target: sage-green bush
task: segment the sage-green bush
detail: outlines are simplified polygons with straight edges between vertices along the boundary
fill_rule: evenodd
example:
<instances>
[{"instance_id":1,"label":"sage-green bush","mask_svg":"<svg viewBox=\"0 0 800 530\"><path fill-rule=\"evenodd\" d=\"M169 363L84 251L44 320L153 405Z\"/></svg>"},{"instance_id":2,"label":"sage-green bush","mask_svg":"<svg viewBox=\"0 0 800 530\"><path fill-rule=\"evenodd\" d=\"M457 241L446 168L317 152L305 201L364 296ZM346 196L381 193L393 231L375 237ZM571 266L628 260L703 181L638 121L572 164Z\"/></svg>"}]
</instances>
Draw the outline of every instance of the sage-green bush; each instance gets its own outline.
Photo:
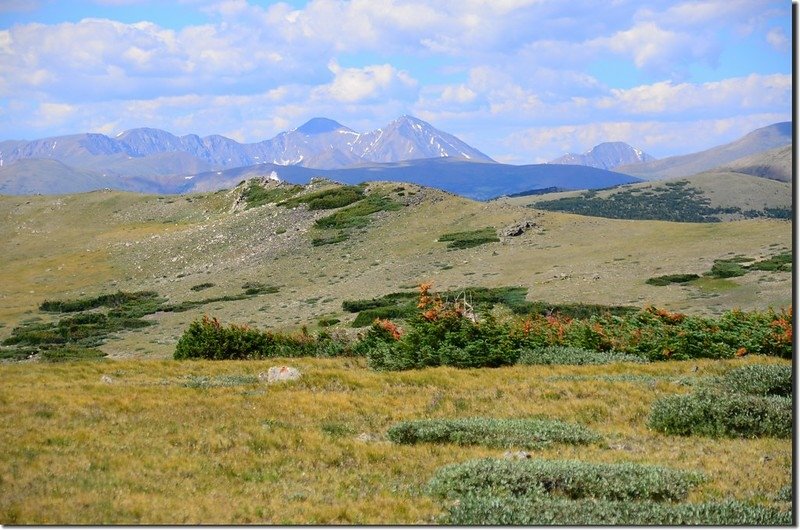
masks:
<instances>
[{"instance_id":1,"label":"sage-green bush","mask_svg":"<svg viewBox=\"0 0 800 530\"><path fill-rule=\"evenodd\" d=\"M769 365L755 364L736 368L728 372L719 378L719 385L725 390L729 392L765 396L792 396L792 367L787 365Z\"/></svg>"},{"instance_id":2,"label":"sage-green bush","mask_svg":"<svg viewBox=\"0 0 800 530\"><path fill-rule=\"evenodd\" d=\"M566 460L541 460L480 459L441 467L428 484L428 490L431 495L444 498L464 498L470 495L479 496L490 496L541 497L543 493L574 499L588 498L620 501L637 500L664 501L679 501L685 499L690 489L704 481L702 475L663 467L630 463L613 464Z\"/></svg>"},{"instance_id":3,"label":"sage-green bush","mask_svg":"<svg viewBox=\"0 0 800 530\"><path fill-rule=\"evenodd\" d=\"M546 419L457 418L459 419L431 419L400 422L389 428L387 435L392 442L404 444L431 443L452 443L460 445L480 445L488 447L505 448L513 447L531 449L539 448L555 443L578 444L586 444L600 440L599 436L582 425Z\"/></svg>"},{"instance_id":4,"label":"sage-green bush","mask_svg":"<svg viewBox=\"0 0 800 530\"><path fill-rule=\"evenodd\" d=\"M644 525L678 526L683 525L726 526L787 526L793 524L791 512L734 501L714 502L698 504L687 503L673 504L669 503L595 500L532 499L516 497L479 496L472 495L463 498L449 506L448 510L437 522L441 524L461 526L491 525L496 526L520 526L567 525L571 526Z\"/></svg>"},{"instance_id":5,"label":"sage-green bush","mask_svg":"<svg viewBox=\"0 0 800 530\"><path fill-rule=\"evenodd\" d=\"M792 398L784 396L763 396L722 392L704 389L692 394L667 396L659 399L653 404L648 424L652 429L674 435L696 435L714 437L765 437L788 438L792 436Z\"/></svg>"}]
</instances>

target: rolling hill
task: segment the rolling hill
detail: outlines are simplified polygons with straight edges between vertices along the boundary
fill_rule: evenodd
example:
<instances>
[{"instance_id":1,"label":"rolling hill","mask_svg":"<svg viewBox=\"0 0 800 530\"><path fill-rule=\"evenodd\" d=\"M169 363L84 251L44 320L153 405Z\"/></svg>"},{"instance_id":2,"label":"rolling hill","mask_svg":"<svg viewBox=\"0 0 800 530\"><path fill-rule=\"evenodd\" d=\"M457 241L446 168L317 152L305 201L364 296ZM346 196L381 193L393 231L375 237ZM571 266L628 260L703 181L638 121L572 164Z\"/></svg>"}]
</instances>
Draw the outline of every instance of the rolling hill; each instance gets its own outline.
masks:
<instances>
[{"instance_id":1,"label":"rolling hill","mask_svg":"<svg viewBox=\"0 0 800 530\"><path fill-rule=\"evenodd\" d=\"M297 166L282 166L267 164L199 174L188 179L181 191L209 191L234 186L244 179L272 175L288 182L305 184L315 177L321 177L349 184L356 184L372 180L407 182L436 188L476 200L483 200L527 190L554 187L573 189L594 189L636 182L636 178L614 172L583 166L540 164L519 166L493 163L472 162L454 158L434 158L386 164L369 164L351 168L332 170L309 169Z\"/></svg>"},{"instance_id":2,"label":"rolling hill","mask_svg":"<svg viewBox=\"0 0 800 530\"><path fill-rule=\"evenodd\" d=\"M536 195L528 195L506 199L510 203L542 209L617 219L660 220L683 222L715 222L767 217L782 219L792 219L792 188L788 183L765 179L747 174L718 169L687 177L682 177L639 183L606 190L592 191L575 191Z\"/></svg>"}]
</instances>

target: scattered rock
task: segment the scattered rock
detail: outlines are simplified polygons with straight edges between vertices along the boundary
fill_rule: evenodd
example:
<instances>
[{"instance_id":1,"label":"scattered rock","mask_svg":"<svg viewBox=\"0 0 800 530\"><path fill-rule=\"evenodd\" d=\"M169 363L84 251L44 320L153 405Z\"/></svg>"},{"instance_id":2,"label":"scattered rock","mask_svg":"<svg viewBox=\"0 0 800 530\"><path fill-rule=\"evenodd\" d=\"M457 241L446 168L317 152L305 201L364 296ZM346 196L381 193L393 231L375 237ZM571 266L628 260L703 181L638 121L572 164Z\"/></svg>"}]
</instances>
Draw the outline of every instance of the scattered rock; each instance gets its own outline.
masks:
<instances>
[{"instance_id":1,"label":"scattered rock","mask_svg":"<svg viewBox=\"0 0 800 530\"><path fill-rule=\"evenodd\" d=\"M521 235L529 229L537 226L535 222L527 219L508 226L500 230L500 236L505 237L516 237Z\"/></svg>"},{"instance_id":2,"label":"scattered rock","mask_svg":"<svg viewBox=\"0 0 800 530\"><path fill-rule=\"evenodd\" d=\"M294 367L284 366L276 367L270 367L266 373L264 372L258 373L259 380L269 383L297 380L301 377L300 371Z\"/></svg>"},{"instance_id":3,"label":"scattered rock","mask_svg":"<svg viewBox=\"0 0 800 530\"><path fill-rule=\"evenodd\" d=\"M108 384L113 384L115 381L111 376L107 375L102 375L100 379L101 381L102 382Z\"/></svg>"},{"instance_id":4,"label":"scattered rock","mask_svg":"<svg viewBox=\"0 0 800 530\"><path fill-rule=\"evenodd\" d=\"M378 441L377 437L371 434L364 432L355 437L356 440L360 442L367 443Z\"/></svg>"},{"instance_id":5,"label":"scattered rock","mask_svg":"<svg viewBox=\"0 0 800 530\"><path fill-rule=\"evenodd\" d=\"M523 451L507 451L503 454L503 458L508 459L529 459L533 456L529 452Z\"/></svg>"}]
</instances>

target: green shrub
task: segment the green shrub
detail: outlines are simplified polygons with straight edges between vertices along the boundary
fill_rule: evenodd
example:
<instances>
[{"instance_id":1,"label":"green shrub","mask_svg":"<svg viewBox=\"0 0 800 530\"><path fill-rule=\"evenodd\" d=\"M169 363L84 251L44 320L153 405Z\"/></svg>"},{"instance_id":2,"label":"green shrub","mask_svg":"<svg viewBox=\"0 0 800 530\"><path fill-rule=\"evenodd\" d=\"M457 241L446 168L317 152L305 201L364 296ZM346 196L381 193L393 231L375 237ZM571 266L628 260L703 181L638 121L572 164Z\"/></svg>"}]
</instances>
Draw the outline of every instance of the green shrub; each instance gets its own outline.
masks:
<instances>
[{"instance_id":1,"label":"green shrub","mask_svg":"<svg viewBox=\"0 0 800 530\"><path fill-rule=\"evenodd\" d=\"M336 318L323 318L318 320L318 326L323 327L329 327L334 325L340 323L340 319Z\"/></svg>"},{"instance_id":2,"label":"green shrub","mask_svg":"<svg viewBox=\"0 0 800 530\"><path fill-rule=\"evenodd\" d=\"M339 186L296 197L284 201L278 204L287 207L292 207L307 203L309 210L321 210L339 208L354 203L364 198L364 191L362 187L358 186Z\"/></svg>"},{"instance_id":3,"label":"green shrub","mask_svg":"<svg viewBox=\"0 0 800 530\"><path fill-rule=\"evenodd\" d=\"M382 211L392 211L399 210L402 206L398 203L385 196L374 194L355 204L315 221L315 227L323 229L340 229L366 226L369 222L369 215Z\"/></svg>"},{"instance_id":4,"label":"green shrub","mask_svg":"<svg viewBox=\"0 0 800 530\"><path fill-rule=\"evenodd\" d=\"M340 232L334 235L329 235L313 238L311 242L312 246L321 246L325 245L334 244L347 240L350 236L345 232Z\"/></svg>"},{"instance_id":5,"label":"green shrub","mask_svg":"<svg viewBox=\"0 0 800 530\"><path fill-rule=\"evenodd\" d=\"M679 501L685 499L690 489L704 481L703 475L661 467L630 463L593 463L571 460L543 460L539 459L519 460L489 458L469 461L440 468L428 484L428 492L434 496L449 498L463 498L470 495L489 496L541 497L542 490L548 495L555 495L572 499L587 498L620 501L642 500L659 501Z\"/></svg>"},{"instance_id":6,"label":"green shrub","mask_svg":"<svg viewBox=\"0 0 800 530\"><path fill-rule=\"evenodd\" d=\"M515 447L527 449L541 448L553 443L584 444L599 441L599 436L583 426L554 420L536 419L459 418L461 419L441 419L419 420L401 422L390 427L387 434L391 442L403 444L432 443L452 443L460 445L478 445L497 448L508 448Z\"/></svg>"},{"instance_id":7,"label":"green shrub","mask_svg":"<svg viewBox=\"0 0 800 530\"><path fill-rule=\"evenodd\" d=\"M702 390L692 394L668 396L659 399L653 404L647 424L653 429L669 434L686 436L695 435L714 437L765 437L788 438L792 435L792 398L782 396L762 396L725 393Z\"/></svg>"},{"instance_id":8,"label":"green shrub","mask_svg":"<svg viewBox=\"0 0 800 530\"><path fill-rule=\"evenodd\" d=\"M448 242L447 248L452 249L462 249L469 248L492 242L498 242L501 240L497 237L496 230L492 227L486 227L486 228L470 231L457 232L444 234L438 238L438 242Z\"/></svg>"},{"instance_id":9,"label":"green shrub","mask_svg":"<svg viewBox=\"0 0 800 530\"><path fill-rule=\"evenodd\" d=\"M729 392L765 396L792 396L792 367L784 365L749 365L736 368L726 373L719 379L719 383L722 388Z\"/></svg>"},{"instance_id":10,"label":"green shrub","mask_svg":"<svg viewBox=\"0 0 800 530\"><path fill-rule=\"evenodd\" d=\"M709 273L710 276L718 278L726 278L737 277L745 275L747 271L740 263L732 260L715 260L710 272Z\"/></svg>"},{"instance_id":11,"label":"green shrub","mask_svg":"<svg viewBox=\"0 0 800 530\"><path fill-rule=\"evenodd\" d=\"M295 334L284 334L258 330L233 324L228 326L221 325L217 319L205 317L194 321L179 339L173 357L178 360L187 359L211 359L215 360L238 359L254 359L278 357L299 357L303 356L326 357L352 355L352 348L345 338L325 332L318 333L316 337L305 333Z\"/></svg>"},{"instance_id":12,"label":"green shrub","mask_svg":"<svg viewBox=\"0 0 800 530\"><path fill-rule=\"evenodd\" d=\"M674 283L686 283L700 278L700 276L696 274L672 274L670 275L666 275L650 278L645 283L656 286L665 286Z\"/></svg>"},{"instance_id":13,"label":"green shrub","mask_svg":"<svg viewBox=\"0 0 800 530\"><path fill-rule=\"evenodd\" d=\"M248 186L242 193L242 197L246 203L248 209L271 203L276 203L285 200L301 191L304 187L297 185L279 185L274 187L266 188L254 180L251 180Z\"/></svg>"},{"instance_id":14,"label":"green shrub","mask_svg":"<svg viewBox=\"0 0 800 530\"><path fill-rule=\"evenodd\" d=\"M96 297L92 298L69 300L46 300L40 304L39 310L49 312L78 312L101 307L116 308L133 308L142 305L146 306L151 302L160 300L158 293L151 291L127 292L119 291L115 293L100 295Z\"/></svg>"},{"instance_id":15,"label":"green shrub","mask_svg":"<svg viewBox=\"0 0 800 530\"><path fill-rule=\"evenodd\" d=\"M578 526L600 526L613 525L636 526L652 525L667 526L699 525L706 526L790 526L793 521L791 511L784 511L732 501L696 504L685 503L677 504L650 502L611 501L588 499L580 500L550 499L537 499L532 501L528 498L487 496L466 496L448 507L448 511L437 522L441 524L459 526L536 526L555 525Z\"/></svg>"},{"instance_id":16,"label":"green shrub","mask_svg":"<svg viewBox=\"0 0 800 530\"><path fill-rule=\"evenodd\" d=\"M47 362L62 362L85 361L94 361L99 360L107 356L107 354L95 348L67 347L62 348L46 349L40 352L40 359Z\"/></svg>"},{"instance_id":17,"label":"green shrub","mask_svg":"<svg viewBox=\"0 0 800 530\"><path fill-rule=\"evenodd\" d=\"M191 287L190 290L197 292L203 290L216 286L215 285L214 283L202 283Z\"/></svg>"},{"instance_id":18,"label":"green shrub","mask_svg":"<svg viewBox=\"0 0 800 530\"><path fill-rule=\"evenodd\" d=\"M516 364L527 365L596 365L620 362L632 362L639 363L648 361L638 356L615 351L603 351L603 352L576 347L564 346L550 346L546 347L527 350L523 350Z\"/></svg>"},{"instance_id":19,"label":"green shrub","mask_svg":"<svg viewBox=\"0 0 800 530\"><path fill-rule=\"evenodd\" d=\"M792 252L785 252L771 257L767 259L756 262L747 267L751 270L772 271L791 271L792 265Z\"/></svg>"},{"instance_id":20,"label":"green shrub","mask_svg":"<svg viewBox=\"0 0 800 530\"><path fill-rule=\"evenodd\" d=\"M245 291L244 295L253 296L263 294L270 294L279 292L279 288L274 286L264 284L259 282L251 281L243 284L241 288Z\"/></svg>"}]
</instances>

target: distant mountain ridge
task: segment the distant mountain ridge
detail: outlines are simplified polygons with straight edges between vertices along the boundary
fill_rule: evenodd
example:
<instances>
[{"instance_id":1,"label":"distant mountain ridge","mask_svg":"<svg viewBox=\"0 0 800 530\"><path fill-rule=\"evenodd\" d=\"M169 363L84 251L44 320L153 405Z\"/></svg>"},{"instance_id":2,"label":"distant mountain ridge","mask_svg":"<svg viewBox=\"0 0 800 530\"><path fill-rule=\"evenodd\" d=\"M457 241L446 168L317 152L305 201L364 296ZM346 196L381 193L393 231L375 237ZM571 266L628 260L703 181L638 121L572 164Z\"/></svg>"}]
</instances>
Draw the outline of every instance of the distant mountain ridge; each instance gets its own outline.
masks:
<instances>
[{"instance_id":1,"label":"distant mountain ridge","mask_svg":"<svg viewBox=\"0 0 800 530\"><path fill-rule=\"evenodd\" d=\"M220 135L202 137L192 134L178 137L166 131L150 128L139 128L126 131L113 138L101 134L89 133L48 138L28 142L20 141L0 141L0 165L6 166L23 159L42 159L57 160L78 169L120 173L118 165L131 158L143 158L166 153L185 153L197 159L192 167L183 173L267 163L329 169L341 168L361 163L385 163L413 159L437 157L457 157L477 161L494 162L491 158L446 132L440 131L428 123L410 116L403 116L384 127L365 133L359 133L332 120L316 117L296 129L281 133L271 139L255 143L244 144ZM180 168L169 168L180 173Z\"/></svg>"},{"instance_id":2,"label":"distant mountain ridge","mask_svg":"<svg viewBox=\"0 0 800 530\"><path fill-rule=\"evenodd\" d=\"M732 142L699 152L679 156L675 156L643 163L622 165L612 168L616 171L649 180L676 177L682 177L692 175L728 164L738 159L776 148L792 144L793 138L793 122L781 122L757 129Z\"/></svg>"},{"instance_id":3,"label":"distant mountain ridge","mask_svg":"<svg viewBox=\"0 0 800 530\"><path fill-rule=\"evenodd\" d=\"M548 163L553 164L560 164L579 165L592 167L609 170L620 165L638 163L650 161L656 158L624 142L605 142L595 146L594 148L582 154L569 153L553 160Z\"/></svg>"}]
</instances>

